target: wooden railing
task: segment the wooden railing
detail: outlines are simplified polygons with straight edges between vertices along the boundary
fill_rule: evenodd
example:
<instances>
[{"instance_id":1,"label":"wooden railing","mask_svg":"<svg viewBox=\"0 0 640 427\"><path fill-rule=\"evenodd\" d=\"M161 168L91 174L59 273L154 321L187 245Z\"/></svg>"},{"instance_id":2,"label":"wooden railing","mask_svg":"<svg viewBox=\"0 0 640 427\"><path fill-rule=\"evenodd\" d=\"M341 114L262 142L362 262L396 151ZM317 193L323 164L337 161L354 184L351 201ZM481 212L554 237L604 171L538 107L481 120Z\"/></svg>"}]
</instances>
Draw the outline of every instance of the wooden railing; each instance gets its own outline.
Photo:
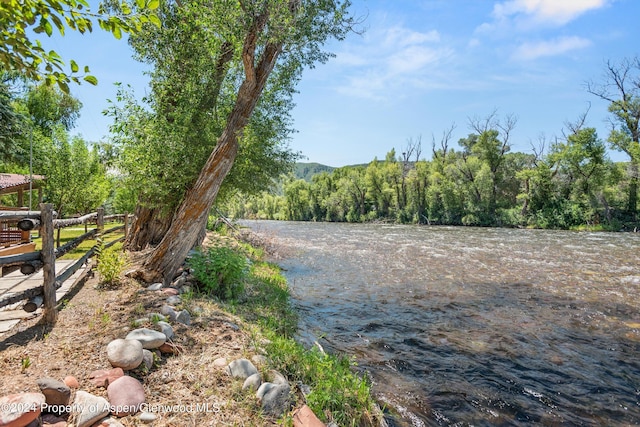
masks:
<instances>
[{"instance_id":1,"label":"wooden railing","mask_svg":"<svg viewBox=\"0 0 640 427\"><path fill-rule=\"evenodd\" d=\"M55 270L55 260L80 245L83 241L124 229L124 236L105 244L103 249L125 239L128 231L128 214L104 216L104 211L101 207L97 212L91 213L78 218L64 219L54 219L55 215L51 204L40 204L40 211L0 211L0 220L15 220L20 229L28 232L39 228L42 239L42 249L38 251L0 257L0 268L19 265L22 274L30 274L42 268L44 277L43 285L19 292L0 299L0 307L36 297L42 295L45 321L51 324L55 322L57 315L55 307L56 301L55 293L57 288L86 262L96 252L97 244L88 250L83 256L57 276ZM75 225L84 224L95 222L96 228L91 230L55 249L54 230ZM122 219L123 225L104 230L104 221Z\"/></svg>"}]
</instances>

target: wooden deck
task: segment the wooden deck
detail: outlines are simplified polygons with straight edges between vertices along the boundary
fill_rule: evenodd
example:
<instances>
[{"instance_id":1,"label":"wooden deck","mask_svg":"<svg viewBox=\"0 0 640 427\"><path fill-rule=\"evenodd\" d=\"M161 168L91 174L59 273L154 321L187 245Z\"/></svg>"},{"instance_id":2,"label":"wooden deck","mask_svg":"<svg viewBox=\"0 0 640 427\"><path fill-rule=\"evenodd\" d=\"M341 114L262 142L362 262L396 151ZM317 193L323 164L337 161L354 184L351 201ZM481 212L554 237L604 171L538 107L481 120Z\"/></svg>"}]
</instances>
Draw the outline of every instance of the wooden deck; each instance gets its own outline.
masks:
<instances>
[{"instance_id":1,"label":"wooden deck","mask_svg":"<svg viewBox=\"0 0 640 427\"><path fill-rule=\"evenodd\" d=\"M22 291L29 289L36 288L43 285L43 274L41 270L31 275L26 276L17 271L8 274L0 278L0 301ZM41 313L41 308L32 313L28 313L21 309L24 301L0 309L0 334L8 331L21 321L21 319L36 317ZM56 292L56 300L60 301L69 290L78 277L84 273L87 267L83 266L76 271ZM77 260L58 260L55 267L56 271L57 276Z\"/></svg>"}]
</instances>

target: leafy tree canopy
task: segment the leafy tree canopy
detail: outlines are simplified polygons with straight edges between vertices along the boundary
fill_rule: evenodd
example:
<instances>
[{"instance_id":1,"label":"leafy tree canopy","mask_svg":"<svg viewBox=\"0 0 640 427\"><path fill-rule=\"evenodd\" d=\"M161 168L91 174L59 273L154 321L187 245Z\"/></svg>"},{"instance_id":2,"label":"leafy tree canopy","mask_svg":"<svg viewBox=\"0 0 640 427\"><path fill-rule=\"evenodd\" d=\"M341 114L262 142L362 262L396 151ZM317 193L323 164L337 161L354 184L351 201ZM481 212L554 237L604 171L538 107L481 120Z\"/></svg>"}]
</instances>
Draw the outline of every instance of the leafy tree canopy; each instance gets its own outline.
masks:
<instances>
[{"instance_id":1,"label":"leafy tree canopy","mask_svg":"<svg viewBox=\"0 0 640 427\"><path fill-rule=\"evenodd\" d=\"M71 58L68 70L64 61L54 50L47 51L39 39L34 39L32 33L52 36L55 30L63 36L68 29L82 33L91 32L95 21L103 30L111 32L117 39L121 38L124 31L129 33L139 30L144 23L149 22L159 24L158 18L151 12L159 6L159 0L136 0L134 5L125 1L121 3L117 14L107 13L107 8L102 3L96 12L90 10L90 6L87 0L3 0L0 4L0 64L5 70L18 72L30 80L44 80L49 84L57 83L64 92L69 92L69 82L81 83L81 79L91 84L97 84L97 78L91 75L88 65L82 68ZM143 13L133 13L136 8Z\"/></svg>"}]
</instances>

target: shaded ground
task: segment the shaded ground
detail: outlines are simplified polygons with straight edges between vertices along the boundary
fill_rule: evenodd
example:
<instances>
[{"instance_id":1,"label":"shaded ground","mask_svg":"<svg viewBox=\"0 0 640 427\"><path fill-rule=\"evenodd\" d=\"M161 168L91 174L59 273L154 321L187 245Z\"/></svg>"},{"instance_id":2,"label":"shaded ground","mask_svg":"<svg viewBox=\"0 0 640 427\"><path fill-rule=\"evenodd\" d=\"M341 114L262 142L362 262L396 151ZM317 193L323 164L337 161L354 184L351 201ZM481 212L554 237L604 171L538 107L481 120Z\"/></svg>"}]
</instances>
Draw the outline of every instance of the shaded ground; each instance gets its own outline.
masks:
<instances>
[{"instance_id":1,"label":"shaded ground","mask_svg":"<svg viewBox=\"0 0 640 427\"><path fill-rule=\"evenodd\" d=\"M80 384L80 389L106 398L106 389L94 387L89 380L89 373L95 370L110 368L105 349L110 340L124 337L131 328L133 320L151 312L159 312L164 300L163 293L143 291L138 283L130 281L115 289L99 290L97 278L92 277L74 294L67 295L54 328L46 328L36 320L24 321L11 331L0 336L0 396L16 392L39 391L36 381L43 376L61 380L68 375L76 377ZM182 405L186 408L197 408L192 411L160 412L153 426L176 426L273 425L275 421L261 416L253 394L241 392L242 382L225 375L223 368L214 366L213 361L224 356L229 361L242 357L250 357L260 352L251 345L257 340L244 330L241 320L221 311L213 302L193 299L182 304L192 313L203 310L198 316L194 316L191 326L175 325L175 342L184 348L184 353L177 355L163 355L150 373L134 372L129 373L142 381L149 405ZM134 415L119 420L126 426L144 425Z\"/></svg>"}]
</instances>

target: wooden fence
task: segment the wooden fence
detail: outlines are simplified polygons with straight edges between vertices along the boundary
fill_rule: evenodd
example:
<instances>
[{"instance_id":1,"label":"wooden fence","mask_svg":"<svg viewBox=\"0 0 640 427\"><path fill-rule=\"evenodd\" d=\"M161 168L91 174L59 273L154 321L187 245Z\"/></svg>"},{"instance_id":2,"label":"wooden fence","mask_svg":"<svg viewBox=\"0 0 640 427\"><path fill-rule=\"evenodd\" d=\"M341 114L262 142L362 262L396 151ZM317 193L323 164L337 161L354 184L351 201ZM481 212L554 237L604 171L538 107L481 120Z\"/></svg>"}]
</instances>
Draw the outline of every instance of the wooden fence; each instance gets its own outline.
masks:
<instances>
[{"instance_id":1,"label":"wooden fence","mask_svg":"<svg viewBox=\"0 0 640 427\"><path fill-rule=\"evenodd\" d=\"M91 213L78 218L64 219L55 219L55 214L51 204L40 204L40 211L0 211L0 220L6 220L17 221L17 227L24 232L39 229L42 239L42 249L38 251L0 257L0 268L19 265L22 274L30 274L42 268L44 277L42 286L29 289L0 300L0 307L36 297L42 295L45 321L51 324L55 322L57 317L56 304L56 290L92 256L96 253L98 245L94 246L73 264L56 277L55 260L80 245L83 241L124 229L124 236L102 246L106 248L124 239L128 231L128 214L104 216L104 209L100 208L97 212ZM54 230L76 225L85 224L95 222L97 228L90 230L61 246L55 247ZM125 224L104 230L105 221L122 219Z\"/></svg>"}]
</instances>

